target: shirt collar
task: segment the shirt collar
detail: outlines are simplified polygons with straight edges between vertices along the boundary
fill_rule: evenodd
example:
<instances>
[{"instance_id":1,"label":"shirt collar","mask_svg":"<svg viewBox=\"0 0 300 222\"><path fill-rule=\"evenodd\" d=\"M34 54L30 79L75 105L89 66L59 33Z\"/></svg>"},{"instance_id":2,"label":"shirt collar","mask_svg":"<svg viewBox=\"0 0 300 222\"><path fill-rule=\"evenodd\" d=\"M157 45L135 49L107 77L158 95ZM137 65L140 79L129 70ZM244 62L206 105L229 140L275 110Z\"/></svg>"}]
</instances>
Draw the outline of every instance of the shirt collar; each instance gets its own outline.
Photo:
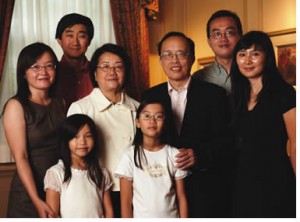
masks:
<instances>
[{"instance_id":1,"label":"shirt collar","mask_svg":"<svg viewBox=\"0 0 300 222\"><path fill-rule=\"evenodd\" d=\"M95 105L96 105L98 110L101 112L107 109L111 106L113 105L113 103L107 99L101 91L100 88L97 87L92 91L91 96L92 96L94 101L97 101ZM121 98L120 102L119 102L114 105L122 105L126 107L132 111L136 111L136 107L137 108L133 102L127 94L123 92L121 92Z\"/></svg>"},{"instance_id":2,"label":"shirt collar","mask_svg":"<svg viewBox=\"0 0 300 222\"><path fill-rule=\"evenodd\" d=\"M227 72L223 66L221 65L215 60L215 62L213 64L213 68L215 69L216 73L218 73L220 75L223 73L227 75Z\"/></svg>"},{"instance_id":3,"label":"shirt collar","mask_svg":"<svg viewBox=\"0 0 300 222\"><path fill-rule=\"evenodd\" d=\"M191 80L190 82L191 78L190 76L186 84L178 90L175 90L172 86L168 80L168 91L169 93L173 91L173 90L178 91L179 91L179 92L184 90L188 90L188 89L190 85Z\"/></svg>"}]
</instances>

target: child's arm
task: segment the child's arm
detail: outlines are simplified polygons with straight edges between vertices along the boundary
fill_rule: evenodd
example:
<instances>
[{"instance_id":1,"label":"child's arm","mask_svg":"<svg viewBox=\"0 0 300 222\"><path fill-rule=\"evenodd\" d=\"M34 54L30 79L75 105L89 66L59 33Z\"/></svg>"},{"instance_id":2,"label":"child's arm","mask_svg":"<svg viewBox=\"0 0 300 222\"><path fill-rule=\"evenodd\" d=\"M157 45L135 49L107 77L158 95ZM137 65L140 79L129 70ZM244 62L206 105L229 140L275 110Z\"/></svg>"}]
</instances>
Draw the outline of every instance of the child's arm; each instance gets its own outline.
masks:
<instances>
[{"instance_id":1,"label":"child's arm","mask_svg":"<svg viewBox=\"0 0 300 222\"><path fill-rule=\"evenodd\" d=\"M121 217L124 218L133 218L132 201L133 194L132 189L132 181L121 177L120 180L120 187L121 205Z\"/></svg>"},{"instance_id":2,"label":"child's arm","mask_svg":"<svg viewBox=\"0 0 300 222\"><path fill-rule=\"evenodd\" d=\"M179 217L182 218L187 218L188 216L188 207L186 195L185 190L184 183L184 179L177 179L176 182L176 192L178 201L179 213Z\"/></svg>"},{"instance_id":3,"label":"child's arm","mask_svg":"<svg viewBox=\"0 0 300 222\"><path fill-rule=\"evenodd\" d=\"M106 190L104 193L103 200L104 214L105 218L113 218L114 216L113 208L111 199L110 190Z\"/></svg>"},{"instance_id":4,"label":"child's arm","mask_svg":"<svg viewBox=\"0 0 300 222\"><path fill-rule=\"evenodd\" d=\"M46 191L46 202L55 213L60 217L60 192L55 191L51 189L47 188Z\"/></svg>"}]
</instances>

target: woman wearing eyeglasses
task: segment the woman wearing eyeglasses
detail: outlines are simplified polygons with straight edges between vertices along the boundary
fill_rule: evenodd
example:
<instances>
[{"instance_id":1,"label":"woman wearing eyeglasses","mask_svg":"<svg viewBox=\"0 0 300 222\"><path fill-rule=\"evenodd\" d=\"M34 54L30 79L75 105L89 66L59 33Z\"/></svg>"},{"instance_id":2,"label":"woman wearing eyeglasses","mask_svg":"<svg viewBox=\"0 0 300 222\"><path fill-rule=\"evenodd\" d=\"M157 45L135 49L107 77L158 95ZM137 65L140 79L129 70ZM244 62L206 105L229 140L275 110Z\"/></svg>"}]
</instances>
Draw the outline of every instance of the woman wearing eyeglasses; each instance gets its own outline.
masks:
<instances>
[{"instance_id":1,"label":"woman wearing eyeglasses","mask_svg":"<svg viewBox=\"0 0 300 222\"><path fill-rule=\"evenodd\" d=\"M139 103L127 95L124 91L124 87L129 77L130 71L130 61L128 56L123 48L114 44L105 44L95 51L91 59L89 69L91 79L95 88L89 95L82 99L72 103L68 111L68 116L77 113L85 114L91 117L95 122L99 130L100 141L103 141L104 153L102 161L103 167L107 168L113 181L112 194L111 192L115 218L120 216L120 192L119 179L113 177L113 173L124 151L132 145L133 140L135 133L135 117L137 108Z\"/></svg>"},{"instance_id":2,"label":"woman wearing eyeglasses","mask_svg":"<svg viewBox=\"0 0 300 222\"><path fill-rule=\"evenodd\" d=\"M55 97L57 56L49 46L42 43L34 43L27 46L20 52L17 65L17 91L16 95L9 99L5 106L2 114L4 130L9 147L16 163L17 171L13 178L10 191L7 217L55 217L56 215L45 202L45 193L43 187L43 181L46 170L56 163L58 159L57 153L58 129L62 123L65 117L65 109L62 101Z\"/></svg>"}]
</instances>

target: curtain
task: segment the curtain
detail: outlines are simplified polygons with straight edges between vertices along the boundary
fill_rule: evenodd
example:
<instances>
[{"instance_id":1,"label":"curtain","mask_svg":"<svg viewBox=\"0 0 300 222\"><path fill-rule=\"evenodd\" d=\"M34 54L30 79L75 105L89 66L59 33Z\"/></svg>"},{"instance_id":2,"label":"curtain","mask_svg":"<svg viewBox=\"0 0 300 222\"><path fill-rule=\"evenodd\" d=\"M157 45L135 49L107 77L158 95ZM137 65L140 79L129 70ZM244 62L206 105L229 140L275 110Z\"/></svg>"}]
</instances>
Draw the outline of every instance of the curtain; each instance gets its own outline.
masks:
<instances>
[{"instance_id":1,"label":"curtain","mask_svg":"<svg viewBox=\"0 0 300 222\"><path fill-rule=\"evenodd\" d=\"M13 0L2 0L4 1L0 1L0 19L1 17L0 24L0 82L1 80L2 72L3 70L5 57L7 48L8 40L10 29L12 16L14 4L15 1Z\"/></svg>"},{"instance_id":2,"label":"curtain","mask_svg":"<svg viewBox=\"0 0 300 222\"><path fill-rule=\"evenodd\" d=\"M127 93L135 99L140 100L141 96L141 93L149 87L149 50L148 27L146 18L145 9L140 6L139 0L110 0L111 4L112 15L116 39L117 43L125 48L130 57L132 65L130 80L126 88Z\"/></svg>"},{"instance_id":3,"label":"curtain","mask_svg":"<svg viewBox=\"0 0 300 222\"><path fill-rule=\"evenodd\" d=\"M16 93L16 69L17 59L21 49L27 45L37 41L43 42L53 48L59 60L63 53L55 38L56 27L59 20L66 14L74 12L88 16L92 20L95 31L94 37L90 45L86 54L87 58L90 59L94 51L103 44L109 42L116 44L109 0L34 0L14 0L15 2L12 19L11 28L14 32L10 32L3 72L2 79L0 83L0 112L2 112L4 105L8 99ZM2 120L0 120L0 162L11 162L12 158L3 131ZM2 8L3 0L0 0ZM1 23L2 21L3 15L1 14ZM6 1L9 2L13 2L10 0Z\"/></svg>"}]
</instances>

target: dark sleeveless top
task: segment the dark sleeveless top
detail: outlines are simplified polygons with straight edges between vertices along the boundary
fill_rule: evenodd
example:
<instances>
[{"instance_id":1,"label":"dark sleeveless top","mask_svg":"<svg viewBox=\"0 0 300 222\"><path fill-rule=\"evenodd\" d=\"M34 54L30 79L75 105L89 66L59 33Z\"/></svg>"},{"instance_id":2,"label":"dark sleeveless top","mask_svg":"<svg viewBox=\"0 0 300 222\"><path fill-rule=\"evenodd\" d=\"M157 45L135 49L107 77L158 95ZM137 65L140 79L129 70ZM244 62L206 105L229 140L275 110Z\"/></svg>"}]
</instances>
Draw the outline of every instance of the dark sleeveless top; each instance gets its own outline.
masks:
<instances>
[{"instance_id":1,"label":"dark sleeveless top","mask_svg":"<svg viewBox=\"0 0 300 222\"><path fill-rule=\"evenodd\" d=\"M41 199L45 200L45 195L43 181L46 171L48 168L57 163L59 154L57 142L58 142L59 129L65 117L65 113L63 105L58 99L52 99L52 102L47 106L40 105L29 101L28 107L23 107L25 115L26 126L27 148L29 162L33 173L36 186ZM28 194L19 177L17 171L12 180L8 206L8 217L38 217L38 214Z\"/></svg>"}]
</instances>

